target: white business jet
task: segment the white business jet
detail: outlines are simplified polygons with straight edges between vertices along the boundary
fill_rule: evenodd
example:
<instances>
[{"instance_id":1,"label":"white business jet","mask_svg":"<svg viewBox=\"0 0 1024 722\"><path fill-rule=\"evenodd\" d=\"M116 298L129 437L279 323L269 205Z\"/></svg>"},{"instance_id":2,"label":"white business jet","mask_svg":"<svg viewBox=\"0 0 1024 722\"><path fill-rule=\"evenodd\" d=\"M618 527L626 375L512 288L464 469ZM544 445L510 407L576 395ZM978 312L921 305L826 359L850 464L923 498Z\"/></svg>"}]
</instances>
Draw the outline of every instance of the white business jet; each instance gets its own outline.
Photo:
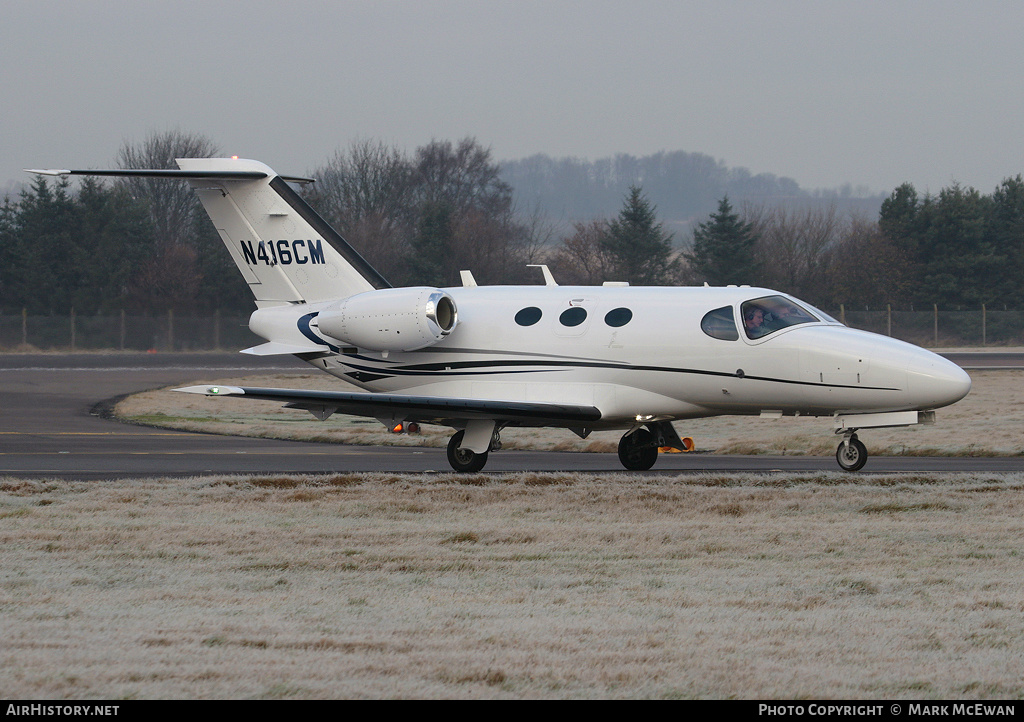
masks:
<instances>
[{"instance_id":1,"label":"white business jet","mask_svg":"<svg viewBox=\"0 0 1024 722\"><path fill-rule=\"evenodd\" d=\"M469 271L462 274L463 287L392 287L290 187L310 180L283 176L252 159L178 159L179 170L34 170L43 174L184 178L194 188L256 300L249 327L267 342L244 351L256 355L292 354L364 391L324 391L203 385L178 390L192 393L279 401L324 420L335 413L374 417L390 428L400 422L436 423L456 429L447 447L451 468L466 473L483 469L489 453L500 448L500 431L507 427L565 427L583 438L598 430L624 430L617 455L625 469L648 470L655 464L660 447L684 448L671 422L723 415L829 417L840 440L836 455L840 467L851 472L862 468L868 456L857 430L934 422L934 409L958 402L970 391L971 379L960 367L933 353L904 342L847 327L810 305L773 289L746 287L630 287L623 283L576 287L559 286L544 266L544 286L478 286Z\"/></svg>"}]
</instances>

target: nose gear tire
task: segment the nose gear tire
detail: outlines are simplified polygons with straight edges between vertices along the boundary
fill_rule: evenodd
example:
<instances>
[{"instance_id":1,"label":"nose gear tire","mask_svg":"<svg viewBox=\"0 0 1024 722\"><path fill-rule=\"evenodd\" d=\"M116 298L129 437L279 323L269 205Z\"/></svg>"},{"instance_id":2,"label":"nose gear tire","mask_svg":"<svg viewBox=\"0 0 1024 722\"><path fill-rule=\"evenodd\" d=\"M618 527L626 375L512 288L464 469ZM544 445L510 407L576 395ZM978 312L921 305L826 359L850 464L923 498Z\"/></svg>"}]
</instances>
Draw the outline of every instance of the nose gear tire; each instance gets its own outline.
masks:
<instances>
[{"instance_id":1,"label":"nose gear tire","mask_svg":"<svg viewBox=\"0 0 1024 722\"><path fill-rule=\"evenodd\" d=\"M848 443L840 443L837 449L836 458L839 465L843 470L851 472L860 470L867 461L868 455L866 448L862 442L854 436Z\"/></svg>"}]
</instances>

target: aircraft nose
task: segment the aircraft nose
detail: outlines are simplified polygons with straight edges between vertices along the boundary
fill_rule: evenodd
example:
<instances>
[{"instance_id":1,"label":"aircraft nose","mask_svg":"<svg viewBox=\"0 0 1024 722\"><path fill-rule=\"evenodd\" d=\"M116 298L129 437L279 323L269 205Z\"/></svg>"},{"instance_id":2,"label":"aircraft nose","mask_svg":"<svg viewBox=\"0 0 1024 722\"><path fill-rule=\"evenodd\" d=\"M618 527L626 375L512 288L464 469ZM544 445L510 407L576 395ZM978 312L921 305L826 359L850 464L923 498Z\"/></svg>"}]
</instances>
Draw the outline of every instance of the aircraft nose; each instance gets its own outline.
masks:
<instances>
[{"instance_id":1,"label":"aircraft nose","mask_svg":"<svg viewBox=\"0 0 1024 722\"><path fill-rule=\"evenodd\" d=\"M924 352L908 370L908 391L916 407L920 409L931 409L943 407L955 403L965 397L970 391L972 382L970 376L957 365L931 352Z\"/></svg>"}]
</instances>

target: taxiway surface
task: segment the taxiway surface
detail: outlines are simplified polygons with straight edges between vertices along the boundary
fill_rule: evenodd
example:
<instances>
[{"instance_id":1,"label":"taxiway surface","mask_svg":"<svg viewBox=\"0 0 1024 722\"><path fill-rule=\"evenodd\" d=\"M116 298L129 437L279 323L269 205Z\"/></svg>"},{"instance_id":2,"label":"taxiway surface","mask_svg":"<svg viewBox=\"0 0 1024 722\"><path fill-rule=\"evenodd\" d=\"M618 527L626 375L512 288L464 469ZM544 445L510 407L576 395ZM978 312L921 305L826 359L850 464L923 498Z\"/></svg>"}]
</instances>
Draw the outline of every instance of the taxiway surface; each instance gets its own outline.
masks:
<instances>
[{"instance_id":1,"label":"taxiway surface","mask_svg":"<svg viewBox=\"0 0 1024 722\"><path fill-rule=\"evenodd\" d=\"M310 366L289 357L250 357L234 353L156 354L107 353L101 354L0 354L0 476L81 480L242 473L327 473L353 471L416 472L450 472L444 448L350 446L198 434L127 425L104 417L103 412L113 398L174 384L186 384L202 378L258 374L309 374ZM663 454L651 473L690 471L837 471L833 457L721 456L706 454ZM503 451L490 456L486 472L543 471L622 472L616 454L556 452ZM1017 457L981 458L871 457L863 472L1024 472L1024 459ZM1006 366L1021 365L1021 355L1011 354L999 359ZM955 362L969 364L969 360L949 355Z\"/></svg>"}]
</instances>

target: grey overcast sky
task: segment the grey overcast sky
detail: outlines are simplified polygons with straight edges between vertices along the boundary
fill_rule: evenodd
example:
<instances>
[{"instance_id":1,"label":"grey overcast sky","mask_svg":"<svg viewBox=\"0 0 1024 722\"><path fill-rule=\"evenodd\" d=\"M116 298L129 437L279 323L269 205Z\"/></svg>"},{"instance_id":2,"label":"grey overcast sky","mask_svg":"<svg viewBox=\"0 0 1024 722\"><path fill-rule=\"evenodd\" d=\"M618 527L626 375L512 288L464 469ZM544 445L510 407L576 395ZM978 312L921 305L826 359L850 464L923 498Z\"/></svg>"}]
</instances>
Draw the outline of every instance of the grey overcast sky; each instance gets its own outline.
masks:
<instances>
[{"instance_id":1,"label":"grey overcast sky","mask_svg":"<svg viewBox=\"0 0 1024 722\"><path fill-rule=\"evenodd\" d=\"M1024 172L1024 3L1019 0L862 0L847 2L817 0L425 1L202 0L0 0L0 96L3 100L0 183L27 179L23 167L108 167L124 140L140 140L153 131L179 129L209 136L228 154L260 159L284 174L306 172L355 139L376 139L411 151L426 141L474 136L503 161L540 153L593 159L624 153L643 155L671 149L705 153L731 165L793 178L805 189L852 184L887 193L904 180L933 193L955 181L989 194L1003 178Z\"/></svg>"}]
</instances>

